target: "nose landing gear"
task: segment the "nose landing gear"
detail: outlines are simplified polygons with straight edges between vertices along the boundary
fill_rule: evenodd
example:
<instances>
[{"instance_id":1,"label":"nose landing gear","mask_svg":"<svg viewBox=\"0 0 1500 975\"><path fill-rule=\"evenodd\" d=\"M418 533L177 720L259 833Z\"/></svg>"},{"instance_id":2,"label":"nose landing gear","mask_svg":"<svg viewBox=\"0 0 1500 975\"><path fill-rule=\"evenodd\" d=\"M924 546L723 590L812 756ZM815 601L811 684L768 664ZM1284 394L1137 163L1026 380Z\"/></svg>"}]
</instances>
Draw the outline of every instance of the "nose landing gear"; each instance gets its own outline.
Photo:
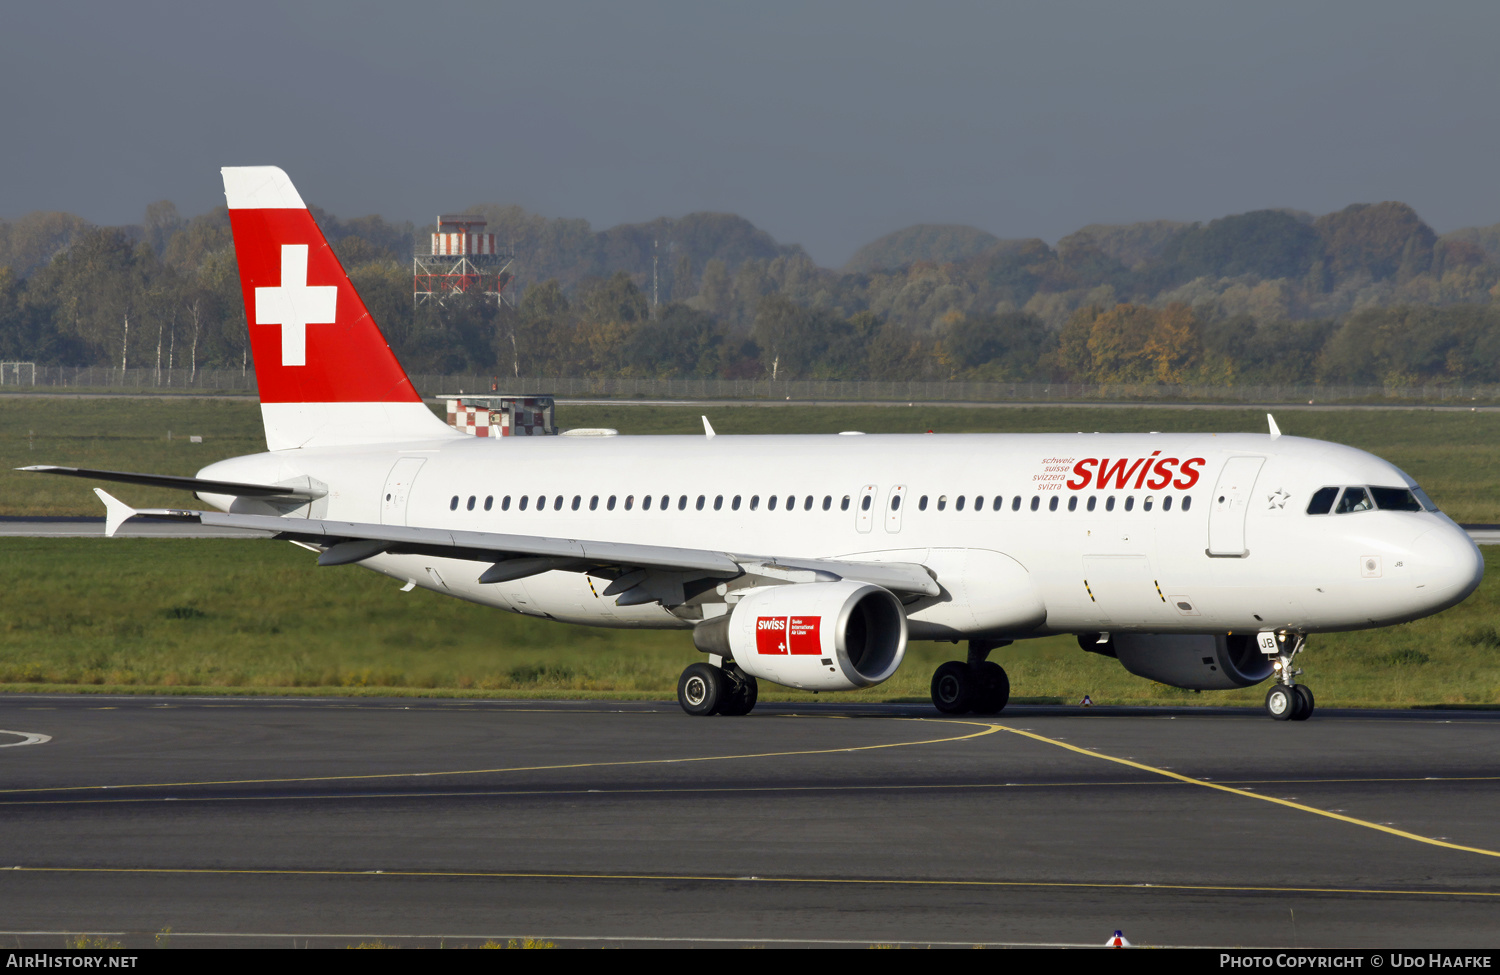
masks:
<instances>
[{"instance_id":1,"label":"nose landing gear","mask_svg":"<svg viewBox=\"0 0 1500 975\"><path fill-rule=\"evenodd\" d=\"M1292 666L1295 656L1305 648L1305 637L1300 634L1288 634L1278 638L1281 648L1273 667L1275 684L1268 690L1265 701L1266 710L1273 719L1283 721L1288 720L1301 721L1311 717L1315 707L1314 695L1308 687L1293 681L1304 672Z\"/></svg>"},{"instance_id":2,"label":"nose landing gear","mask_svg":"<svg viewBox=\"0 0 1500 975\"><path fill-rule=\"evenodd\" d=\"M946 714L959 714L970 712L987 715L1000 713L1008 701L1010 693L1008 677L1002 667L986 659L993 649L1007 645L1011 641L988 641L970 640L967 661L949 661L940 665L935 672L931 684L931 694L934 707Z\"/></svg>"}]
</instances>

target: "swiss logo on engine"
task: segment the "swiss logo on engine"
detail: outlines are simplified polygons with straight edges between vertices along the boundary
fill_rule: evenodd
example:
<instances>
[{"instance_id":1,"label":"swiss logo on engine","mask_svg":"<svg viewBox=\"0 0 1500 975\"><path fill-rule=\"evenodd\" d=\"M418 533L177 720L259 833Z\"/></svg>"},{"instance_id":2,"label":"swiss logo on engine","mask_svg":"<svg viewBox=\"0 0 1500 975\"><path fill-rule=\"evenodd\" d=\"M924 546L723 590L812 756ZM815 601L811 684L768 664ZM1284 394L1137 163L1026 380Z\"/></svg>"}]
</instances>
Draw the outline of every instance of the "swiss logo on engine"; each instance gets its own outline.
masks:
<instances>
[{"instance_id":1,"label":"swiss logo on engine","mask_svg":"<svg viewBox=\"0 0 1500 975\"><path fill-rule=\"evenodd\" d=\"M820 630L821 617L758 617L756 625L756 653L763 655L818 655L822 653Z\"/></svg>"}]
</instances>

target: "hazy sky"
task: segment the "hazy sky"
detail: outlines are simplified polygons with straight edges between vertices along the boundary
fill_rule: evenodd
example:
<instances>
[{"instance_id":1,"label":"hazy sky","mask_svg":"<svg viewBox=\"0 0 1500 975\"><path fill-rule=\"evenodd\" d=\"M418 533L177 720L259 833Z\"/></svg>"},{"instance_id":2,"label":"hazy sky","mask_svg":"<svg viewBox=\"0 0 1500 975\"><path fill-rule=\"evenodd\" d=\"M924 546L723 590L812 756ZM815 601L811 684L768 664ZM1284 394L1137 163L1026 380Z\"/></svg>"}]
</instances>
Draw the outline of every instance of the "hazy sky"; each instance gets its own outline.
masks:
<instances>
[{"instance_id":1,"label":"hazy sky","mask_svg":"<svg viewBox=\"0 0 1500 975\"><path fill-rule=\"evenodd\" d=\"M798 2L712 3L278 3L246 0L236 3L36 3L7 5L1 30L0 217L59 208L101 223L139 222L146 203L167 197L189 216L222 202L219 166L274 163L287 169L306 199L345 217L372 213L417 220L480 201L516 203L547 216L586 217L596 228L701 210L737 212L826 265L841 265L860 244L911 223L965 222L1004 237L1058 238L1088 223L1164 218L1199 220L1276 205L1323 213L1358 201L1405 200L1439 231L1500 220L1500 3L1385 2L979 3Z\"/></svg>"}]
</instances>

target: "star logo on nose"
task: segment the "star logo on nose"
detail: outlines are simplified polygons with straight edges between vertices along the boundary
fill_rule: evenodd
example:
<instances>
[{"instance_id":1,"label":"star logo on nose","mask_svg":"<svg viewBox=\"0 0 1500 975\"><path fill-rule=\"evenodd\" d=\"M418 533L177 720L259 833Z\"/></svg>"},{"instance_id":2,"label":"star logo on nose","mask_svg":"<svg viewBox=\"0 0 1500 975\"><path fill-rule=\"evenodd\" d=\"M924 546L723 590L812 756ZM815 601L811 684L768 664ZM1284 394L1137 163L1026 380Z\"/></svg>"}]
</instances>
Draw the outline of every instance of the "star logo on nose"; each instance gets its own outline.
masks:
<instances>
[{"instance_id":1,"label":"star logo on nose","mask_svg":"<svg viewBox=\"0 0 1500 975\"><path fill-rule=\"evenodd\" d=\"M1268 496L1268 509L1283 509L1286 503L1292 496L1279 487L1276 492Z\"/></svg>"}]
</instances>

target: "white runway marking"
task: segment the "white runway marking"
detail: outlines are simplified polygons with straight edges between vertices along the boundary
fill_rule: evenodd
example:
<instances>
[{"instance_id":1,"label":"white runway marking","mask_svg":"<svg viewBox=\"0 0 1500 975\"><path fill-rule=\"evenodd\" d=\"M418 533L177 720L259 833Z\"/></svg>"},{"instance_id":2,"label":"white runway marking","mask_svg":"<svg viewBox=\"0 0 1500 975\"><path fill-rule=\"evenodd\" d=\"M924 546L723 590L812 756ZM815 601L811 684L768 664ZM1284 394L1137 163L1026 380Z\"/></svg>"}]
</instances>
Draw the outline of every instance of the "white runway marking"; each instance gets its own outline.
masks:
<instances>
[{"instance_id":1,"label":"white runway marking","mask_svg":"<svg viewBox=\"0 0 1500 975\"><path fill-rule=\"evenodd\" d=\"M0 742L0 748L9 747L15 747L45 743L51 740L51 736L43 734L4 730L0 730L0 735L12 735L19 736L24 740L16 742Z\"/></svg>"}]
</instances>

